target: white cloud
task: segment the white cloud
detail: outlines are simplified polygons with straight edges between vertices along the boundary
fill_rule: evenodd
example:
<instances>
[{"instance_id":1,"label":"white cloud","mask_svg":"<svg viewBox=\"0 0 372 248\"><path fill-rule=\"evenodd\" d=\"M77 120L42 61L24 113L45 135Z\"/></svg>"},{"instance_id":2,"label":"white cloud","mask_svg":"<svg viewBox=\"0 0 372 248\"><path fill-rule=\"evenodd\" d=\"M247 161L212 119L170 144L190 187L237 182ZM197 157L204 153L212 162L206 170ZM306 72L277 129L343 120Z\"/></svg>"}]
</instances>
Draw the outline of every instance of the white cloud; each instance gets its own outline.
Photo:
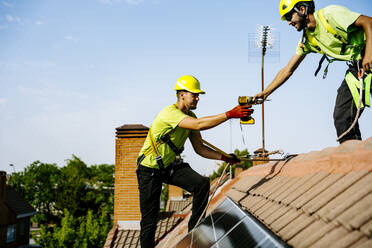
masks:
<instances>
[{"instance_id":1,"label":"white cloud","mask_svg":"<svg viewBox=\"0 0 372 248\"><path fill-rule=\"evenodd\" d=\"M7 7L11 7L12 5L5 1L3 1L2 4Z\"/></svg>"},{"instance_id":2,"label":"white cloud","mask_svg":"<svg viewBox=\"0 0 372 248\"><path fill-rule=\"evenodd\" d=\"M123 2L129 4L134 5L142 3L145 0L99 0L100 2L104 4L108 4L123 3Z\"/></svg>"},{"instance_id":3,"label":"white cloud","mask_svg":"<svg viewBox=\"0 0 372 248\"><path fill-rule=\"evenodd\" d=\"M22 23L22 22L21 18L17 17L18 16L13 16L8 14L8 15L5 16L6 20L9 22L13 22Z\"/></svg>"},{"instance_id":4,"label":"white cloud","mask_svg":"<svg viewBox=\"0 0 372 248\"><path fill-rule=\"evenodd\" d=\"M81 40L79 38L71 36L65 36L64 39L68 41L75 42L73 43L77 43Z\"/></svg>"},{"instance_id":5,"label":"white cloud","mask_svg":"<svg viewBox=\"0 0 372 248\"><path fill-rule=\"evenodd\" d=\"M0 97L0 105L1 105L7 102L7 99L5 98Z\"/></svg>"},{"instance_id":6,"label":"white cloud","mask_svg":"<svg viewBox=\"0 0 372 248\"><path fill-rule=\"evenodd\" d=\"M39 20L38 20L34 23L37 25L43 25L45 23L43 22Z\"/></svg>"}]
</instances>

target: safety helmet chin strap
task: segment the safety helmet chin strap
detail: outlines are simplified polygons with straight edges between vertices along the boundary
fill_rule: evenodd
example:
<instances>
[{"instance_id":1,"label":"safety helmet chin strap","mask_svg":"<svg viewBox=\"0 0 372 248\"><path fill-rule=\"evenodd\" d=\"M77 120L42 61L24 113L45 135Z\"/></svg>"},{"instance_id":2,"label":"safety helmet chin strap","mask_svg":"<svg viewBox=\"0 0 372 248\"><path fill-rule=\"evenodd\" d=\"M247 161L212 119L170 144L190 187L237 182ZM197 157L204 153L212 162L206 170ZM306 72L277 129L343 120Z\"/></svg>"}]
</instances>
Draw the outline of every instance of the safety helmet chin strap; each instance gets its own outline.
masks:
<instances>
[{"instance_id":1,"label":"safety helmet chin strap","mask_svg":"<svg viewBox=\"0 0 372 248\"><path fill-rule=\"evenodd\" d=\"M299 16L301 19L301 26L303 30L303 34L301 39L301 43L303 44L305 43L307 39L306 30L307 25L306 21L308 14L308 9L309 7L305 5L303 5L305 8L305 12L304 14L296 7L293 8Z\"/></svg>"}]
</instances>

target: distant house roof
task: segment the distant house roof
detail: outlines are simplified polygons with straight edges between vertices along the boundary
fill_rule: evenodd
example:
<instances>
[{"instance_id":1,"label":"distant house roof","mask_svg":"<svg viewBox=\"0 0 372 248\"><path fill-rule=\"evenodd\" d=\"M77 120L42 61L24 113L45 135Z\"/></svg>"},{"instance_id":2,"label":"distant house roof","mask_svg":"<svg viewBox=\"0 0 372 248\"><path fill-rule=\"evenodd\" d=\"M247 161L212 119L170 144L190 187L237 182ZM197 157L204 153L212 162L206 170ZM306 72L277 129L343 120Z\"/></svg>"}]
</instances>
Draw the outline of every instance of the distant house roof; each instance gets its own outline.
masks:
<instances>
[{"instance_id":1,"label":"distant house roof","mask_svg":"<svg viewBox=\"0 0 372 248\"><path fill-rule=\"evenodd\" d=\"M7 186L6 189L5 199L5 203L11 211L15 213L17 219L32 216L36 213L35 209L22 197L13 189L9 186Z\"/></svg>"},{"instance_id":2,"label":"distant house roof","mask_svg":"<svg viewBox=\"0 0 372 248\"><path fill-rule=\"evenodd\" d=\"M243 172L236 178L223 187L219 194L212 200L207 215L229 196L241 208L254 216L286 243L294 247L372 247L372 137L365 141L348 141L337 147L327 148L321 151L302 154L288 161L274 162L253 167ZM177 245L187 234L187 225L189 216L159 242L158 247L178 247Z\"/></svg>"},{"instance_id":3,"label":"distant house roof","mask_svg":"<svg viewBox=\"0 0 372 248\"><path fill-rule=\"evenodd\" d=\"M140 230L119 230L116 225L109 233L104 246L106 248L131 248L140 247L140 239L139 241ZM155 235L155 241L158 242L162 238L176 226L183 219L173 214L176 212L161 212L159 218Z\"/></svg>"}]
</instances>

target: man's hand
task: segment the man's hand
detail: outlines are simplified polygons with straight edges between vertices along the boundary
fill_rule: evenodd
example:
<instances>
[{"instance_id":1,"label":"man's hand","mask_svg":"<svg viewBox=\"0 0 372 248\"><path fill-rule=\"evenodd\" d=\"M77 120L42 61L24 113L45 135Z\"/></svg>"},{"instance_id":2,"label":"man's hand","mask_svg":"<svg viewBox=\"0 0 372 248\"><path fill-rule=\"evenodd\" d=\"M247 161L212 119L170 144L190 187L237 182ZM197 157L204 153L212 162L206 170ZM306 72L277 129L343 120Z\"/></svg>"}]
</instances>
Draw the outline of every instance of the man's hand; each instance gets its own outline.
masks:
<instances>
[{"instance_id":1,"label":"man's hand","mask_svg":"<svg viewBox=\"0 0 372 248\"><path fill-rule=\"evenodd\" d=\"M362 65L365 73L366 71L367 75L369 72L372 72L372 52L367 53L367 50L365 54L365 55L362 61Z\"/></svg>"},{"instance_id":2,"label":"man's hand","mask_svg":"<svg viewBox=\"0 0 372 248\"><path fill-rule=\"evenodd\" d=\"M360 27L362 27L365 33L366 37L366 41L365 54L362 63L363 68L365 73L370 73L372 69L372 18L368 16L360 15L355 22L355 26Z\"/></svg>"},{"instance_id":3,"label":"man's hand","mask_svg":"<svg viewBox=\"0 0 372 248\"><path fill-rule=\"evenodd\" d=\"M230 153L232 154L228 154L232 157L228 157L224 155L221 155L221 160L226 162L232 165L235 164L240 163L241 161L234 153Z\"/></svg>"},{"instance_id":4,"label":"man's hand","mask_svg":"<svg viewBox=\"0 0 372 248\"><path fill-rule=\"evenodd\" d=\"M251 109L251 106L249 105L237 105L236 107L229 111L225 113L227 119L234 118L241 118L250 116L253 112L255 110Z\"/></svg>"},{"instance_id":5,"label":"man's hand","mask_svg":"<svg viewBox=\"0 0 372 248\"><path fill-rule=\"evenodd\" d=\"M258 94L254 96L253 100L254 102L258 100L256 99L261 99L263 103L265 101L269 94L265 94L263 90L263 92L259 93Z\"/></svg>"}]
</instances>

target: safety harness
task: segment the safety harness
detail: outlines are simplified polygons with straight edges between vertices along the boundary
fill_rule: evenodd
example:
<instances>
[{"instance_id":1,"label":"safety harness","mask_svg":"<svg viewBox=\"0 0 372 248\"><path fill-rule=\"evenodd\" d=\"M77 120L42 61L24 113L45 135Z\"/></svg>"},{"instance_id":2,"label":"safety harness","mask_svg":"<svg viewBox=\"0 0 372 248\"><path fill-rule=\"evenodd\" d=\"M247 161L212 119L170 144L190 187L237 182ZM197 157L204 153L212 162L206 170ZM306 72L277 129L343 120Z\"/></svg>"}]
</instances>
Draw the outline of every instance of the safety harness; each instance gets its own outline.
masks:
<instances>
[{"instance_id":1,"label":"safety harness","mask_svg":"<svg viewBox=\"0 0 372 248\"><path fill-rule=\"evenodd\" d=\"M147 156L151 154L152 153L154 153L155 157L155 159L158 165L160 170L164 170L165 168L163 161L163 159L159 151L158 147L162 144L166 143L176 155L176 160L180 160L180 155L183 151L183 147L180 149L171 141L170 136L171 131L163 135L159 140L159 141L155 142L152 132L152 127L150 127L149 132L150 147L146 150L140 159L140 162Z\"/></svg>"},{"instance_id":2,"label":"safety harness","mask_svg":"<svg viewBox=\"0 0 372 248\"><path fill-rule=\"evenodd\" d=\"M331 59L322 51L313 35L306 29L307 38L311 45L317 49L319 53L323 54L322 58L320 59L318 67L316 70L314 75L317 76L325 59L329 62L328 63L324 71L323 78L324 80L326 77L328 72L328 68L330 64L338 59L333 58ZM342 42L342 45L340 54L343 55L345 52L347 46L351 46L342 36L336 33L336 32L327 21L324 16L323 9L318 11L318 15L319 19L329 33L330 33L336 38ZM345 75L345 79L353 97L354 103L358 106L360 95L357 88L360 88L359 80L350 72ZM370 92L372 75L370 72L364 79L363 89L365 90L365 105L370 107ZM363 108L364 104L362 103L361 107Z\"/></svg>"},{"instance_id":3,"label":"safety harness","mask_svg":"<svg viewBox=\"0 0 372 248\"><path fill-rule=\"evenodd\" d=\"M358 106L360 95L358 91L359 87L360 89L360 84L358 79L350 72L349 72L345 75L345 79L352 95L355 105ZM364 78L364 82L362 87L365 92L365 96L364 98L365 104L366 106L370 107L370 93L372 77L372 73L370 73ZM359 107L363 108L364 106L363 102L361 102L361 106Z\"/></svg>"},{"instance_id":4,"label":"safety harness","mask_svg":"<svg viewBox=\"0 0 372 248\"><path fill-rule=\"evenodd\" d=\"M323 78L324 79L326 78L328 71L328 66L333 62L339 59L334 59L336 58L331 59L322 51L313 35L310 33L308 29L306 29L306 34L309 41L311 45L317 49L319 53L323 54L323 55L321 59L314 75L317 76L317 75L321 68L322 64L326 58L327 62L328 60L328 63L324 71ZM340 54L343 55L345 52L348 45L348 43L341 35L337 34L337 33L326 20L324 16L323 9L318 10L318 15L319 19L329 33L330 33L336 38L342 42L342 45Z\"/></svg>"}]
</instances>

